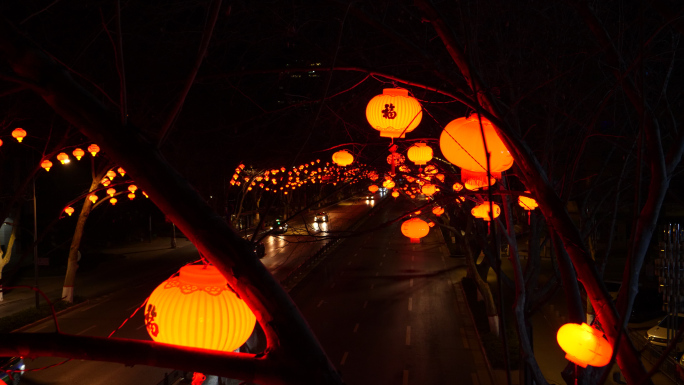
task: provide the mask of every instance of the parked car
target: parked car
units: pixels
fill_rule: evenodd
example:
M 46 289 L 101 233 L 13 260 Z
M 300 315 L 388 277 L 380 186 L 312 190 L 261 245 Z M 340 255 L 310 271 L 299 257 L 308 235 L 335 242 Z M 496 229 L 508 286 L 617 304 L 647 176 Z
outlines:
M 329 217 L 327 213 L 325 212 L 320 212 L 316 214 L 314 218 L 314 222 L 327 222 L 329 221 Z
M 274 233 L 279 234 L 285 233 L 289 227 L 287 223 L 285 223 L 283 219 L 279 218 L 275 219 L 272 226 L 271 227 L 271 231 L 272 229 Z
M 259 243 L 254 244 L 253 252 L 255 257 L 259 258 L 260 259 L 264 257 L 265 255 L 265 245 L 261 242 L 257 242 Z
M 0 380 L 9 385 L 18 385 L 21 377 L 24 373 L 25 369 L 25 365 L 23 359 L 20 357 L 0 357 Z
M 679 313 L 677 318 L 675 319 L 670 315 L 668 315 L 661 320 L 658 324 L 650 329 L 646 333 L 646 338 L 649 342 L 651 344 L 655 346 L 665 347 L 667 346 L 668 326 L 670 327 L 670 337 L 674 336 L 679 326 L 681 326 L 684 322 L 684 313 Z M 679 341 L 675 350 L 680 351 L 684 350 L 684 341 Z M 673 321 L 676 321 L 676 325 L 672 325 Z

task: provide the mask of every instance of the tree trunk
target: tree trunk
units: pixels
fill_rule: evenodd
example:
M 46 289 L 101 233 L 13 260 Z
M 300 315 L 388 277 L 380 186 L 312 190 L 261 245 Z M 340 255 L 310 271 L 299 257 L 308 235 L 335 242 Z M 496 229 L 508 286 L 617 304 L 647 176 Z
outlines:
M 19 226 L 19 221 L 21 214 L 21 208 L 19 207 L 14 214 L 14 222 L 10 225 L 12 225 L 12 231 L 8 242 L 7 251 L 3 253 L 0 249 L 0 302 L 4 300 L 2 280 L 3 276 L 2 274 L 5 266 L 8 264 L 12 256 L 12 250 L 14 246 L 16 239 L 17 233 Z

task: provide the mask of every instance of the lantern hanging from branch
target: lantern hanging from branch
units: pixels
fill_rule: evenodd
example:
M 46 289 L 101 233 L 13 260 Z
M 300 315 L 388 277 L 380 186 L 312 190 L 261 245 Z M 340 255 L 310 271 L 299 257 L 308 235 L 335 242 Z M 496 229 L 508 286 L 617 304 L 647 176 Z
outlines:
M 127 195 L 130 200 L 133 200 L 135 198 L 135 194 L 132 192 Z
M 110 202 L 113 206 L 114 205 L 118 202 L 117 198 L 112 197 L 111 199 L 110 197 Z
M 45 170 L 49 172 L 50 169 L 53 165 L 51 161 L 46 159 L 41 162 L 40 166 L 45 169 Z
M 387 163 L 389 164 L 400 165 L 404 163 L 405 162 L 405 158 L 402 154 L 394 152 L 395 153 L 390 153 L 387 158 Z
M 395 187 L 395 183 L 394 181 L 390 179 L 386 179 L 382 184 L 384 188 L 391 189 Z
M 428 146 L 426 142 L 418 142 L 413 146 L 408 149 L 407 156 L 414 164 L 419 165 L 424 165 L 428 162 L 433 158 L 433 152 L 432 148 Z
M 486 201 L 485 202 L 471 209 L 471 213 L 474 217 L 482 219 L 486 221 L 490 221 L 492 219 L 490 215 L 490 202 Z M 500 207 L 496 204 L 492 202 L 493 211 L 494 213 L 493 218 L 496 218 L 500 215 L 501 211 Z
M 401 230 L 402 234 L 409 238 L 411 243 L 420 243 L 420 239 L 428 235 L 429 231 L 429 227 L 428 223 L 423 220 L 419 218 L 412 218 L 408 220 L 403 222 L 401 226 Z
M 80 148 L 76 148 L 72 153 L 76 158 L 79 162 L 84 155 L 85 155 L 85 151 Z
M 557 340 L 560 346 L 566 354 L 566 359 L 585 368 L 589 365 L 597 367 L 601 367 L 607 365 L 611 360 L 613 349 L 611 345 L 604 337 L 603 332 L 593 328 L 585 323 L 579 324 L 569 323 L 562 326 L 557 333 Z
M 373 184 L 368 187 L 368 190 L 372 193 L 376 193 L 378 190 L 379 189 L 377 185 Z
M 57 155 L 57 159 L 62 163 L 60 164 L 65 164 L 70 162 L 69 156 L 66 153 L 62 152 Z
M 161 284 L 153 291 L 147 302 L 145 313 L 145 325 L 150 336 L 154 341 L 164 343 L 188 347 L 224 351 L 233 351 L 242 345 L 250 336 L 256 323 L 256 318 L 248 306 L 229 289 L 226 280 L 214 266 L 188 265 L 181 268 L 178 276 L 174 276 Z
M 128 190 L 133 193 L 139 188 L 136 185 L 132 184 L 128 186 Z
M 406 133 L 413 131 L 418 125 L 422 118 L 422 108 L 419 102 L 408 94 L 408 90 L 399 88 L 383 89 L 383 94 L 373 97 L 369 102 L 366 109 L 366 116 L 369 123 L 373 128 L 380 131 L 380 137 L 400 138 L 404 138 Z
M 96 203 L 99 198 L 98 197 L 96 194 L 93 194 L 89 195 L 88 199 L 94 204 Z
M 124 177 L 126 172 L 125 171 L 122 167 L 119 167 L 117 170 L 117 172 L 122 176 L 120 177 Z
M 398 191 L 394 190 L 391 195 L 392 195 L 392 197 L 396 198 L 401 194 Z
M 17 129 L 13 130 L 11 135 L 20 143 L 22 142 L 25 137 L 26 137 L 27 133 L 24 129 L 20 128 L 15 128 Z
M 440 216 L 446 211 L 440 206 L 435 206 L 432 210 L 433 214 L 435 214 L 436 216 Z
M 99 146 L 95 144 L 91 144 L 87 149 L 91 154 L 94 158 L 100 150 Z
M 538 205 L 535 199 L 530 197 L 523 196 L 519 196 L 518 199 L 518 203 L 524 210 L 529 211 L 536 209 Z M 526 193 L 530 193 L 530 191 L 525 191 Z
M 111 180 L 113 180 L 114 177 L 116 177 L 116 172 L 112 171 L 114 170 L 110 170 L 106 173 L 106 177 L 110 179 Z
M 73 207 L 69 206 L 70 207 L 65 208 L 64 212 L 69 216 L 70 216 L 74 213 L 75 209 Z
M 482 131 L 487 145 L 487 149 L 490 153 L 490 170 L 492 177 L 499 179 L 502 172 L 509 169 L 513 163 L 513 158 L 498 134 L 493 124 L 485 118 L 478 119 L 477 113 L 467 118 L 459 118 L 452 121 L 445 127 L 440 136 L 440 149 L 447 160 L 461 168 L 461 180 L 466 184 L 483 187 L 487 185 L 487 162 L 484 144 L 482 140 Z M 480 121 L 482 126 L 481 132 Z
M 109 188 L 106 192 L 107 192 L 107 194 L 111 196 L 112 198 L 116 192 L 117 191 L 113 188 Z
M 343 167 L 347 166 L 354 162 L 354 158 L 352 154 L 351 154 L 346 150 L 342 150 L 335 152 L 332 157 L 332 161 L 336 164 Z
M 422 186 L 421 191 L 423 195 L 430 196 L 434 195 L 437 190 L 435 185 L 428 183 L 427 183 Z

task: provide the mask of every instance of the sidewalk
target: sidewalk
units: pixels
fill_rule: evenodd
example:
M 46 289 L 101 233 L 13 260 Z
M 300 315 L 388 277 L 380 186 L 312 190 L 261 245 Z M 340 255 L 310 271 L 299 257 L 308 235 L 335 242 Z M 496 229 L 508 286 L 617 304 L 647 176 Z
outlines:
M 76 279 L 74 294 L 79 297 L 86 298 L 94 298 L 122 288 L 122 281 L 132 282 L 144 274 L 148 274 L 153 265 L 161 258 L 172 252 L 177 255 L 170 259 L 177 264 L 183 264 L 185 260 L 191 260 L 196 251 L 193 245 L 185 238 L 176 238 L 177 248 L 171 248 L 171 237 L 159 237 L 150 242 L 136 242 L 109 248 L 86 254 L 82 257 Z M 11 315 L 28 308 L 35 306 L 35 292 L 26 288 L 4 290 L 4 301 L 0 302 L 0 317 Z M 65 274 L 39 275 L 44 273 L 39 272 L 38 287 L 51 301 L 58 301 L 61 297 Z M 34 286 L 35 278 L 32 273 L 27 272 L 11 286 Z M 160 277 L 170 274 L 168 260 L 164 261 L 166 268 L 159 271 Z M 41 295 L 40 303 L 44 305 L 45 301 Z

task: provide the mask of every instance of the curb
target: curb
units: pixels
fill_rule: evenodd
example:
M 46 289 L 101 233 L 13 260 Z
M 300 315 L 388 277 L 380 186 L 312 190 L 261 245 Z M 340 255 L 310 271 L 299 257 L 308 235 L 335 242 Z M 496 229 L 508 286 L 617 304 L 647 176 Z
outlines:
M 55 316 L 58 317 L 62 315 L 78 309 L 87 305 L 92 301 L 88 299 L 80 303 L 75 304 L 67 308 L 62 310 L 55 313 Z M 54 316 L 51 315 L 35 321 L 29 324 L 23 326 L 12 331 L 10 333 L 21 332 L 32 327 L 44 322 L 48 320 L 52 320 Z

